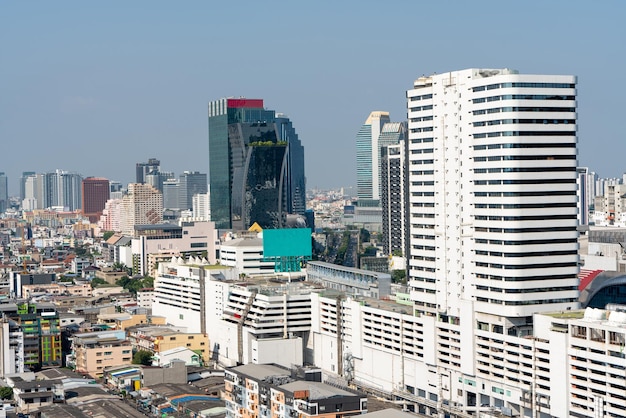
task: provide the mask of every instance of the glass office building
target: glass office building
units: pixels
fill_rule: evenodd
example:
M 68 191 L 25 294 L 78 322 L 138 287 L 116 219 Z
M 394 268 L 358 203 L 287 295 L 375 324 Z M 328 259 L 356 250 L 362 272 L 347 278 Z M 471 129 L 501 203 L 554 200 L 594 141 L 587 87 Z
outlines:
M 278 228 L 284 225 L 286 214 L 291 213 L 304 214 L 305 208 L 304 152 L 299 140 L 288 118 L 263 108 L 263 101 L 256 99 L 221 99 L 209 103 L 209 179 L 211 220 L 215 222 L 218 229 L 247 230 L 255 221 L 263 228 Z

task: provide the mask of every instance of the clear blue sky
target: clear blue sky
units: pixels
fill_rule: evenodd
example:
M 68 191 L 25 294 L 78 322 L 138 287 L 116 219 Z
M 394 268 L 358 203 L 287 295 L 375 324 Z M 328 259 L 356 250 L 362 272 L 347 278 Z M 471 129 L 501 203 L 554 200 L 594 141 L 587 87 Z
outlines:
M 626 1 L 549 1 L 309 1 L 58 1 L 0 1 L 0 170 L 8 173 L 11 193 L 17 193 L 21 171 L 42 172 L 58 168 L 90 176 L 102 176 L 127 183 L 134 180 L 134 164 L 152 157 L 160 158 L 163 170 L 179 172 L 186 170 L 208 172 L 207 101 L 234 95 L 264 99 L 266 107 L 286 113 L 292 120 L 305 148 L 308 188 L 350 186 L 356 183 L 355 135 L 371 110 L 390 110 L 392 120 L 405 120 L 405 92 L 418 76 L 472 67 L 516 69 L 524 73 L 571 74 L 579 76 L 579 162 L 605 177 L 620 176 L 626 169 L 626 135 L 619 127 L 623 125 L 626 84 L 622 79 L 626 64 Z

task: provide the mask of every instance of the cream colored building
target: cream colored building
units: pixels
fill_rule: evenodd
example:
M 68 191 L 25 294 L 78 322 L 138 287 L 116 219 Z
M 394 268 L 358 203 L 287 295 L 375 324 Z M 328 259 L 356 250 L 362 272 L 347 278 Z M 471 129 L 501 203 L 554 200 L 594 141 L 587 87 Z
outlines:
M 26 298 L 43 295 L 63 295 L 89 297 L 92 296 L 92 287 L 88 284 L 76 284 L 76 285 L 68 283 L 53 283 L 51 284 L 41 284 L 23 285 L 22 288 L 23 296 Z
M 132 347 L 130 342 L 126 339 L 124 331 L 104 331 L 102 332 L 96 332 L 77 334 L 72 338 L 72 350 L 67 360 L 68 367 L 75 367 L 76 372 L 87 374 L 95 378 L 101 377 L 105 368 L 108 367 L 132 363 Z
M 142 350 L 149 351 L 157 355 L 172 349 L 182 347 L 193 351 L 199 354 L 202 358 L 202 362 L 208 362 L 210 353 L 208 335 L 200 333 L 188 333 L 182 328 L 170 326 L 152 326 L 141 326 L 129 328 L 127 331 L 130 342 L 134 350 Z
M 125 330 L 130 327 L 134 326 L 151 324 L 156 325 L 166 325 L 166 318 L 158 316 L 149 316 L 145 314 L 137 314 L 133 315 L 128 313 L 103 313 L 98 315 L 98 324 L 104 324 L 115 330 Z

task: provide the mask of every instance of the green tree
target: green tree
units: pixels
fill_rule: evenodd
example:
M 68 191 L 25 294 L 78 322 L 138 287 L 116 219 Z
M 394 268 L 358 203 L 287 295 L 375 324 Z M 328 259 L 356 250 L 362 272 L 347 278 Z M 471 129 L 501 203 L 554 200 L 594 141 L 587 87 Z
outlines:
M 103 237 L 102 237 L 104 241 L 108 240 L 110 237 L 114 235 L 114 231 L 104 231 L 103 233 Z
M 5 386 L 7 387 L 0 387 L 0 398 L 3 399 L 12 399 L 13 397 L 13 390 L 11 387 Z
M 92 289 L 98 287 L 98 286 L 103 284 L 107 284 L 107 282 L 103 279 L 99 278 L 96 278 L 92 279 L 90 284 L 91 284 Z
M 406 271 L 404 270 L 392 270 L 391 274 L 392 276 L 392 281 L 393 283 L 406 284 Z
M 133 357 L 132 364 L 139 364 L 149 366 L 152 364 L 152 353 L 148 351 L 144 350 L 140 350 L 135 353 Z

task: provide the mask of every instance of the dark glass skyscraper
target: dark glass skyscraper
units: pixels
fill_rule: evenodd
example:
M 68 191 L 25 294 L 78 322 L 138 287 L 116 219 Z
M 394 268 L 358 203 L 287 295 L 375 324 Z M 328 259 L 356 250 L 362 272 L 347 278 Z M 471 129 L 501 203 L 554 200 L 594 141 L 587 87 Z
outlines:
M 305 208 L 304 150 L 289 119 L 271 110 L 264 109 L 262 99 L 220 99 L 209 103 L 208 109 L 209 123 L 209 185 L 211 218 L 219 229 L 246 229 L 256 222 L 263 228 L 277 228 L 284 226 L 286 214 L 304 214 Z

